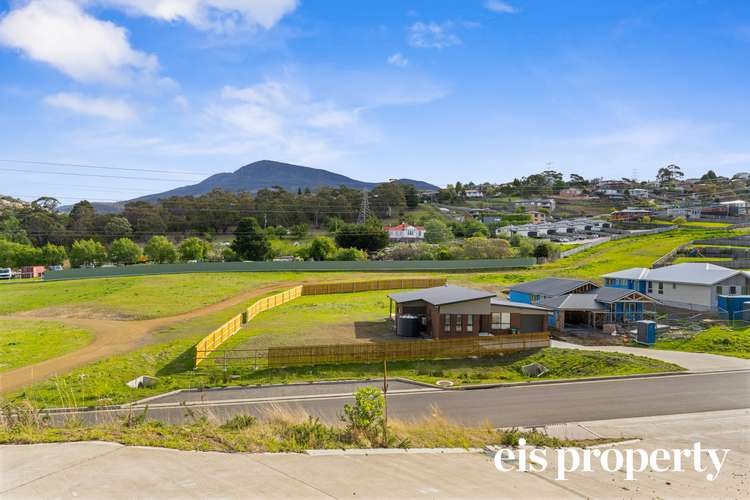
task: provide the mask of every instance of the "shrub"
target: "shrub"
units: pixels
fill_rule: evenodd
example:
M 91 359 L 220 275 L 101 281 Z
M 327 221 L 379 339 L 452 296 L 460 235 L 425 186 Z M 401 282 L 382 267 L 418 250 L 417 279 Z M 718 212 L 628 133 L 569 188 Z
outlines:
M 375 221 L 370 221 L 366 224 L 346 224 L 340 227 L 335 236 L 335 240 L 337 245 L 342 248 L 356 248 L 361 250 L 374 252 L 382 249 L 387 246 L 389 241 L 388 234 L 379 222 Z
M 373 387 L 364 387 L 354 391 L 355 405 L 346 404 L 344 407 L 343 421 L 347 423 L 349 430 L 355 433 L 363 433 L 372 443 L 380 432 L 384 414 L 385 406 L 385 397 L 380 389 Z
M 267 235 L 260 226 L 254 217 L 248 217 L 241 220 L 237 227 L 235 234 L 235 239 L 232 243 L 231 247 L 241 260 L 263 261 L 271 254 L 271 248 Z
M 191 237 L 184 240 L 179 247 L 179 251 L 180 259 L 184 261 L 193 260 L 202 261 L 206 259 L 211 249 L 210 245 L 206 242 L 196 237 Z
M 48 243 L 41 248 L 42 260 L 44 264 L 48 266 L 55 265 L 62 265 L 67 257 L 67 252 L 63 246 L 56 245 Z
M 425 225 L 425 241 L 429 243 L 441 243 L 449 240 L 453 238 L 453 234 L 447 224 L 438 219 L 429 220 Z
M 331 259 L 335 258 L 337 250 L 335 243 L 331 238 L 324 236 L 317 236 L 311 243 L 309 249 L 309 256 L 317 261 L 331 260 Z
M 685 224 L 687 222 L 686 218 L 682 216 L 677 216 L 679 217 L 675 217 L 672 221 L 674 224 L 681 225 Z
M 256 417 L 250 415 L 246 415 L 240 414 L 234 416 L 222 425 L 220 427 L 221 429 L 228 430 L 242 430 L 251 427 L 255 425 L 257 421 Z
M 338 250 L 336 254 L 336 260 L 341 261 L 367 261 L 367 254 L 365 251 L 354 248 L 343 248 Z

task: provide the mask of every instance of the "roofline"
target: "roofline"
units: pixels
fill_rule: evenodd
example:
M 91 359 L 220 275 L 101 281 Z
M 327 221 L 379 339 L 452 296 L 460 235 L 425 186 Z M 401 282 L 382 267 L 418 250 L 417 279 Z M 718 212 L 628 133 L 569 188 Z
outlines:
M 585 285 L 588 284 L 592 285 L 596 287 L 600 286 L 592 280 L 579 280 L 584 282 L 578 285 L 571 288 L 565 290 L 558 295 L 567 295 L 570 291 Z M 512 291 L 514 286 L 525 284 L 523 283 L 519 283 L 507 288 L 507 290 Z M 574 278 L 553 278 L 556 279 L 574 280 Z M 520 292 L 523 293 L 533 293 L 531 292 Z M 541 280 L 546 278 L 540 278 Z M 537 281 L 539 280 L 534 280 Z

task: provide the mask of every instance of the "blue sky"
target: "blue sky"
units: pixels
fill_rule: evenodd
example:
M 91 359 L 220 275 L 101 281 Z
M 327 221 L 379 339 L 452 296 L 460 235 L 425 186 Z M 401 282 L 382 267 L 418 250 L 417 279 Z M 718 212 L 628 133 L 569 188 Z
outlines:
M 692 177 L 711 168 L 724 175 L 750 170 L 750 2 L 683 0 L 666 1 L 430 0 L 421 1 L 237 0 L 32 0 L 0 2 L 0 160 L 26 160 L 157 170 L 150 173 L 0 162 L 4 193 L 29 199 L 42 194 L 58 195 L 64 203 L 76 199 L 119 200 L 194 182 L 214 172 L 231 171 L 254 160 L 271 159 L 328 169 L 363 180 L 411 177 L 443 185 L 457 180 L 502 182 L 548 168 L 588 176 L 651 178 L 660 166 L 676 162 Z M 64 177 L 50 172 L 82 174 Z

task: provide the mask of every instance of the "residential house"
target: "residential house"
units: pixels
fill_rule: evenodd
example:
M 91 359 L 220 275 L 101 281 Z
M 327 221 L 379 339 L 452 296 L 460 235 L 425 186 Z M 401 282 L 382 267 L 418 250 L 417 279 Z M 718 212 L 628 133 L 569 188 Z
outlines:
M 728 201 L 720 202 L 720 205 L 728 208 L 728 212 L 729 216 L 740 216 L 747 215 L 748 211 L 748 202 L 744 200 L 734 200 Z
M 527 209 L 536 210 L 543 208 L 547 209 L 549 212 L 553 212 L 556 207 L 556 203 L 554 199 L 529 199 L 525 200 L 520 200 L 514 203 L 515 207 L 523 207 Z
M 657 299 L 663 304 L 678 308 L 701 311 L 718 311 L 718 295 L 746 295 L 750 284 L 750 273 L 731 269 L 708 263 L 682 263 L 655 269 L 637 267 L 603 275 L 605 286 L 634 290 Z
M 583 189 L 572 187 L 571 187 L 560 190 L 559 196 L 565 198 L 574 198 L 581 197 L 583 193 Z
M 545 307 L 528 304 L 515 303 L 498 298 L 494 293 L 468 288 L 448 285 L 407 292 L 396 293 L 389 295 L 392 310 L 395 302 L 395 323 L 398 331 L 401 317 L 415 316 L 419 323 L 419 333 L 424 337 L 435 339 L 445 339 L 523 333 L 543 332 L 548 330 L 548 316 L 551 311 Z
M 546 222 L 547 218 L 546 214 L 542 212 L 531 210 L 533 211 L 528 211 L 527 214 L 531 216 L 533 225 L 534 224 L 540 224 Z
M 466 198 L 471 198 L 476 199 L 485 197 L 484 196 L 484 194 L 479 190 L 473 189 L 469 189 L 464 191 Z
M 20 272 L 16 273 L 17 277 L 19 277 L 23 279 L 40 278 L 42 277 L 46 270 L 45 266 L 25 266 L 21 268 Z
M 695 218 L 699 218 L 701 214 L 701 207 L 697 206 L 698 207 L 671 207 L 666 209 L 664 213 L 668 218 L 683 217 L 687 219 Z
M 736 173 L 733 177 L 733 179 L 745 180 L 746 181 L 750 180 L 750 172 L 738 172 L 740 173 Z
M 420 226 L 415 226 L 403 223 L 399 225 L 390 227 L 383 228 L 388 232 L 389 240 L 395 242 L 420 242 L 424 240 L 425 228 Z
M 631 198 L 640 199 L 646 199 L 650 196 L 648 190 L 639 188 L 633 188 L 628 190 L 628 193 Z
M 608 287 L 599 287 L 591 281 L 559 278 L 546 278 L 512 286 L 509 290 L 509 300 L 524 303 L 530 303 L 554 310 L 549 319 L 550 325 L 561 331 L 571 327 L 600 328 L 604 325 L 635 321 L 654 316 L 654 311 L 658 301 L 634 290 Z

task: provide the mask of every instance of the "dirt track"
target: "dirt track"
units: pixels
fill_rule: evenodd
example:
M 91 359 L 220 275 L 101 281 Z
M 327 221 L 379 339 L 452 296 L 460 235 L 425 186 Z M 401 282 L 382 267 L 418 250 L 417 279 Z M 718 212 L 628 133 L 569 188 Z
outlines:
M 50 316 L 49 311 L 41 310 L 27 312 L 6 316 L 0 316 L 0 320 L 5 319 L 33 318 L 37 320 L 58 322 L 86 329 L 95 335 L 93 342 L 75 351 L 31 365 L 17 368 L 0 374 L 0 394 L 14 391 L 50 377 L 110 356 L 130 351 L 142 345 L 153 332 L 175 323 L 208 315 L 250 300 L 255 297 L 280 289 L 285 285 L 277 283 L 246 291 L 217 303 L 174 316 L 145 320 L 129 320 L 87 319 L 56 315 Z

